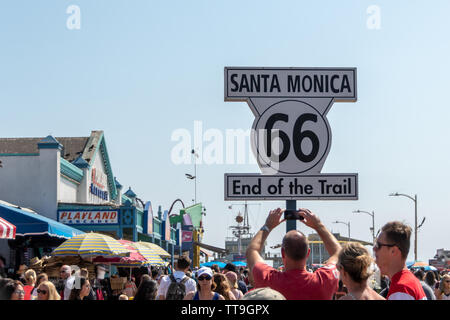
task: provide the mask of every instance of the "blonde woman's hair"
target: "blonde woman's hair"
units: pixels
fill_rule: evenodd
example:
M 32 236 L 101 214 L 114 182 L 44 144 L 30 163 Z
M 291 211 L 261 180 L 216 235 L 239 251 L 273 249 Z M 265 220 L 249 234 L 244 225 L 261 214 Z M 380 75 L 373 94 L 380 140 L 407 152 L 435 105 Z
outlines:
M 36 272 L 32 269 L 30 269 L 26 271 L 24 275 L 25 279 L 26 279 L 27 283 L 30 282 L 35 283 L 36 281 L 36 277 L 37 279 Z
M 228 281 L 231 288 L 238 289 L 238 283 L 237 274 L 235 272 L 231 271 L 230 271 L 225 274 L 225 275 Z M 233 276 L 228 276 L 231 275 Z M 236 280 L 235 278 L 236 276 Z
M 49 281 L 45 281 L 40 284 L 41 287 L 43 285 L 47 287 L 49 291 L 48 300 L 61 300 L 61 298 L 56 289 L 53 283 Z
M 213 276 L 213 281 L 216 285 L 216 288 L 214 289 L 213 290 L 221 295 L 226 299 L 224 300 L 230 300 L 230 296 L 232 295 L 230 284 L 228 280 L 225 276 L 224 274 L 219 273 L 215 273 Z
M 352 280 L 358 283 L 361 283 L 365 281 L 370 277 L 372 273 L 369 269 L 373 261 L 373 259 L 370 255 L 367 249 L 359 243 L 355 242 L 349 242 L 344 245 L 339 255 L 338 261 L 338 265 L 342 267 L 350 276 Z

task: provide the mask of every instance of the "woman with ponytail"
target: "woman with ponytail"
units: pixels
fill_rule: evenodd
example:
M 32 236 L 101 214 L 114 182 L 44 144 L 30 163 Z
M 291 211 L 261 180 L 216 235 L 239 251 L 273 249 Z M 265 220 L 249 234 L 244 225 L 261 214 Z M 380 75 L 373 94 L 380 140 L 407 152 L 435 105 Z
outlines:
M 348 294 L 340 298 L 339 300 L 386 300 L 373 290 L 368 284 L 368 279 L 371 275 L 370 268 L 373 260 L 366 248 L 365 248 L 359 243 L 351 242 L 344 245 L 339 255 L 337 267 L 340 272 L 340 278 L 348 290 Z

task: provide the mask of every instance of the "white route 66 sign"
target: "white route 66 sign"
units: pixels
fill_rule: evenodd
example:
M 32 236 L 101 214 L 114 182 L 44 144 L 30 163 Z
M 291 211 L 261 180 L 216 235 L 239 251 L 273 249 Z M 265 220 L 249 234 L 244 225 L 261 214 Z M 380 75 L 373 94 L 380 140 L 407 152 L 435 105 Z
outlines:
M 353 102 L 357 100 L 356 85 L 356 68 L 257 68 L 225 67 L 225 101 L 246 101 L 255 115 L 255 119 L 252 128 L 251 141 L 252 149 L 263 174 L 315 174 L 320 173 L 331 146 L 331 131 L 326 115 L 334 102 Z

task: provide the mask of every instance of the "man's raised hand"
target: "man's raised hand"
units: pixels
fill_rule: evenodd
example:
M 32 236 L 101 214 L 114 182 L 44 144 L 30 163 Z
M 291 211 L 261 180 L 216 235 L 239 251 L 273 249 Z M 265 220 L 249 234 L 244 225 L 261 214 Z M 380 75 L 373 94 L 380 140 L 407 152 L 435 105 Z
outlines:
M 303 223 L 309 227 L 315 230 L 316 230 L 322 226 L 322 224 L 319 218 L 313 213 L 310 210 L 301 208 L 299 211 L 299 214 L 304 217 L 304 220 L 299 220 Z
M 265 223 L 265 225 L 270 229 L 268 230 L 272 230 L 280 224 L 286 220 L 284 219 L 280 220 L 280 219 L 283 214 L 285 210 L 283 210 L 279 208 L 270 211 Z

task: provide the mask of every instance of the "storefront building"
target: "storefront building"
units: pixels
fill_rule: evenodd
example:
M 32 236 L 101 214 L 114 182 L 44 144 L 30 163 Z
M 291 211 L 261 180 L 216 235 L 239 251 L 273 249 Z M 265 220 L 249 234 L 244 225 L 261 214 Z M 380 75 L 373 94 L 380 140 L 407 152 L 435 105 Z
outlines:
M 153 214 L 152 202 L 140 200 L 130 187 L 126 192 L 122 193 L 123 187 L 114 176 L 103 131 L 92 131 L 90 137 L 71 137 L 55 138 L 51 136 L 44 138 L 0 138 L 0 199 L 19 206 L 29 208 L 43 216 L 85 232 L 100 232 L 118 239 L 153 242 L 157 244 L 170 253 L 177 254 L 181 251 L 181 230 L 171 229 L 167 212 L 159 207 L 156 215 Z

